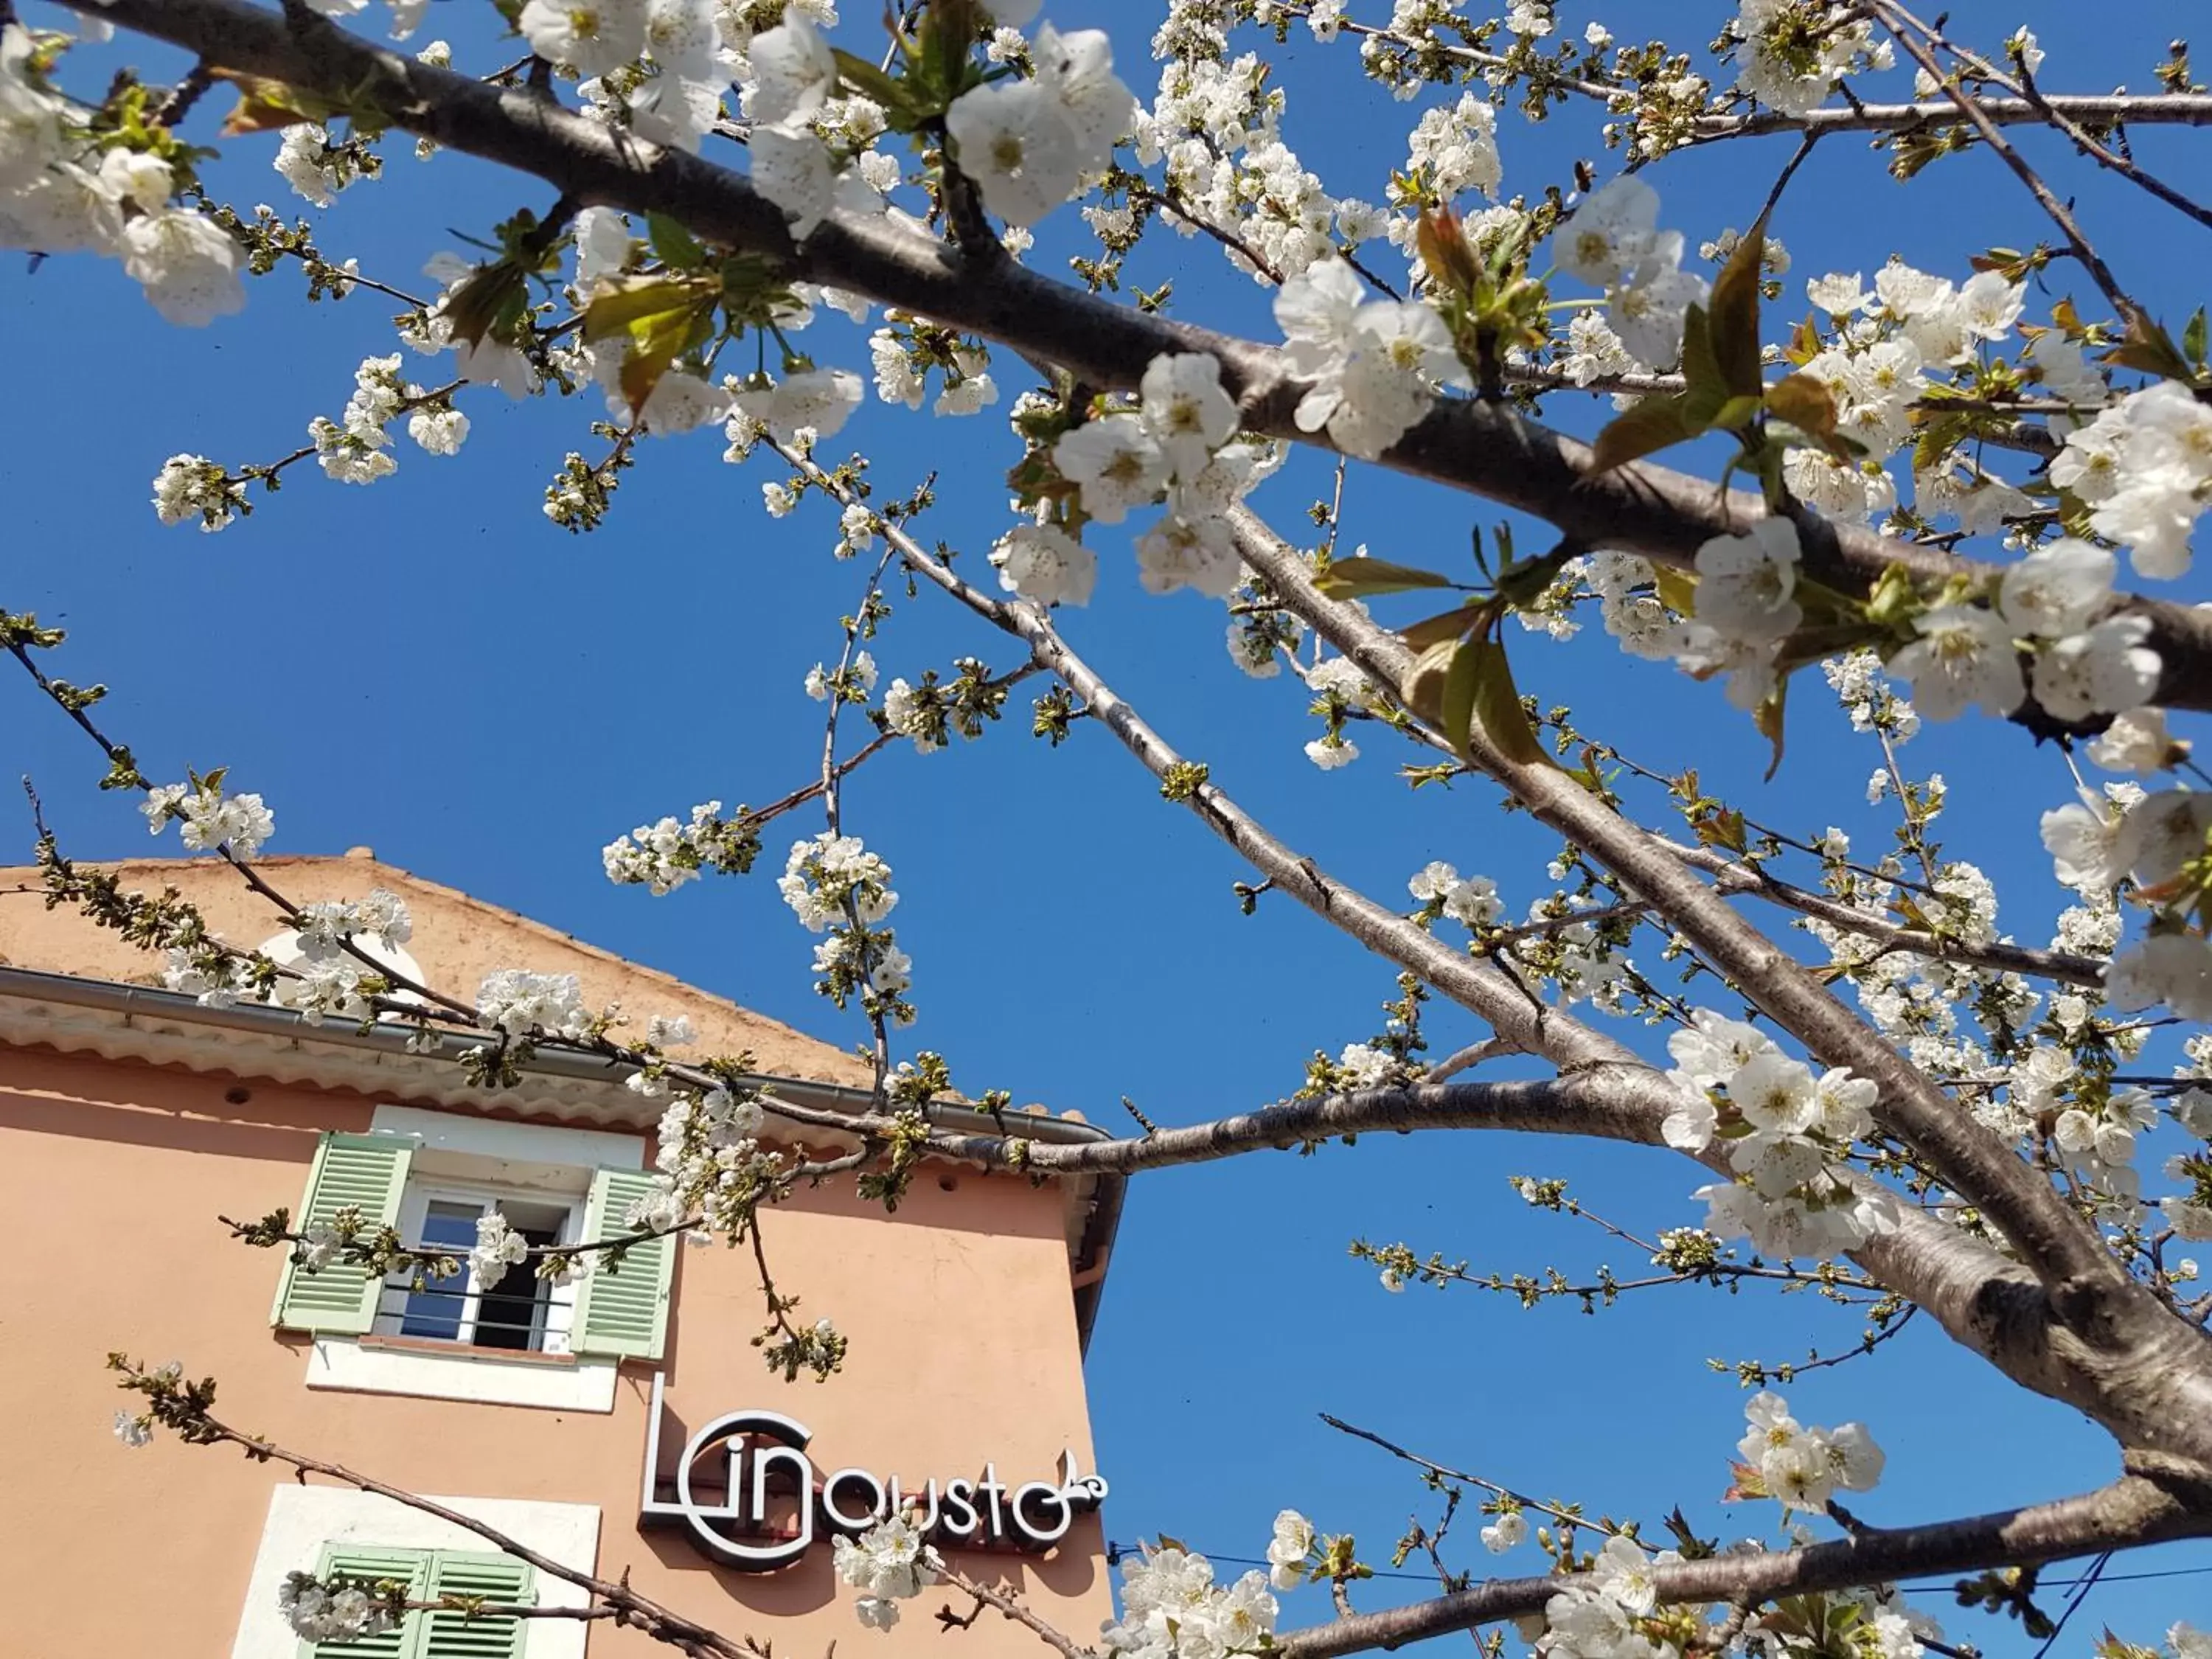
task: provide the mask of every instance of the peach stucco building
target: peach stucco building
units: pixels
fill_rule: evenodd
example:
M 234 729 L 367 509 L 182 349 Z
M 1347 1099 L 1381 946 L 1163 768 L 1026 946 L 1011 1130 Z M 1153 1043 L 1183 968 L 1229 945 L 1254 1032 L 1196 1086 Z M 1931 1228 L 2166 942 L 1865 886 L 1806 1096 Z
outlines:
M 275 1611 L 287 1571 L 374 1569 L 431 1583 L 574 1605 L 572 1587 L 500 1561 L 481 1539 L 380 1498 L 295 1480 L 227 1449 L 118 1446 L 111 1349 L 218 1380 L 218 1416 L 285 1447 L 437 1498 L 564 1564 L 619 1580 L 728 1635 L 751 1634 L 792 1659 L 946 1650 L 982 1659 L 1041 1651 L 1034 1637 L 994 1615 L 940 1637 L 927 1594 L 890 1633 L 860 1628 L 829 1565 L 836 1516 L 861 1517 L 890 1486 L 942 1499 L 947 1554 L 975 1575 L 1008 1583 L 1056 1626 L 1086 1636 L 1110 1610 L 1081 1363 L 1121 1202 L 1115 1181 L 1042 1182 L 932 1163 L 894 1214 L 858 1200 L 848 1182 L 801 1193 L 769 1214 L 766 1237 L 780 1285 L 851 1339 L 844 1370 L 823 1384 L 769 1375 L 751 1341 L 765 1321 L 750 1250 L 665 1245 L 611 1280 L 552 1293 L 517 1278 L 441 1300 L 342 1271 L 295 1275 L 279 1253 L 234 1243 L 218 1217 L 320 1214 L 349 1201 L 418 1237 L 456 1237 L 489 1206 L 544 1243 L 586 1238 L 649 1175 L 659 1109 L 599 1063 L 544 1055 L 509 1091 L 471 1089 L 455 1055 L 410 1054 L 401 1035 L 258 1006 L 212 1010 L 161 988 L 160 962 L 28 893 L 35 872 L 0 870 L 0 1205 L 11 1236 L 0 1263 L 0 1551 L 13 1586 L 4 1651 L 24 1659 L 133 1654 L 266 1659 L 313 1656 Z M 268 860 L 268 876 L 296 902 L 392 890 L 412 910 L 411 955 L 428 983 L 470 994 L 483 973 L 507 965 L 579 975 L 587 1004 L 690 1018 L 701 1055 L 747 1049 L 789 1098 L 850 1109 L 866 1069 L 842 1050 L 356 851 L 342 858 Z M 356 1651 L 391 1659 L 617 1659 L 668 1650 L 635 1632 L 560 1619 L 447 1627 L 420 1615 Z M 205 860 L 120 866 L 131 888 L 177 887 L 232 941 L 258 945 L 277 931 L 271 914 L 222 866 Z M 674 1478 L 690 1437 L 739 1412 L 779 1413 L 811 1435 L 757 1419 L 693 1462 L 688 1517 Z M 1024 1133 L 1078 1141 L 1100 1132 L 1033 1108 Z

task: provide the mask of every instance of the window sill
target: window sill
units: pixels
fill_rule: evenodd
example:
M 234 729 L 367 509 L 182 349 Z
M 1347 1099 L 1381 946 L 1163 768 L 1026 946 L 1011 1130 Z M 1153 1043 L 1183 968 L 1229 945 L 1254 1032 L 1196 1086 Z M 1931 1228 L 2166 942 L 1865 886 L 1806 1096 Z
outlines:
M 527 1350 L 499 1349 L 416 1336 L 372 1334 L 357 1338 L 358 1345 L 364 1350 L 435 1355 L 446 1358 L 501 1364 L 519 1364 L 574 1369 L 580 1364 L 578 1355 Z
M 616 1359 L 469 1348 L 429 1340 L 386 1336 L 354 1337 L 323 1335 L 309 1346 L 306 1384 L 309 1389 L 392 1395 L 476 1403 L 602 1413 L 613 1411 L 617 1370 Z

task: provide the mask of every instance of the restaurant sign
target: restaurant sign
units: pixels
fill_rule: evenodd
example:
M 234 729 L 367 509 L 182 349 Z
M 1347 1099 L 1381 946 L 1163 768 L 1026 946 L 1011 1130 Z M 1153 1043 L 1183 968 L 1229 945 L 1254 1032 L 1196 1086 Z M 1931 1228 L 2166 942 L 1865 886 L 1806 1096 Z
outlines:
M 917 1489 L 854 1466 L 820 1474 L 808 1452 L 811 1431 L 787 1415 L 764 1409 L 738 1410 L 716 1417 L 691 1435 L 673 1462 L 672 1481 L 660 1481 L 664 1380 L 654 1376 L 644 1465 L 641 1524 L 684 1528 L 710 1555 L 745 1571 L 770 1571 L 795 1563 L 821 1539 L 859 1534 L 896 1512 L 909 1515 L 927 1539 L 946 1547 L 1048 1549 L 1067 1534 L 1078 1515 L 1095 1510 L 1109 1492 L 1103 1476 L 1082 1474 L 1072 1449 L 1062 1452 L 1058 1478 L 1012 1484 L 1000 1480 L 994 1462 L 985 1462 L 980 1477 L 928 1478 Z M 673 1499 L 660 1496 L 664 1485 L 673 1485 Z

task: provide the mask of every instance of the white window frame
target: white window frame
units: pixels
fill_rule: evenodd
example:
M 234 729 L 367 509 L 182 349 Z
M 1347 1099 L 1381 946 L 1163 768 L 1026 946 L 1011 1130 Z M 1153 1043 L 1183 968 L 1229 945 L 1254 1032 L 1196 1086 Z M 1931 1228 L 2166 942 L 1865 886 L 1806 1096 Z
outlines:
M 319 1333 L 309 1346 L 305 1383 L 309 1389 L 385 1395 L 596 1414 L 610 1414 L 615 1408 L 619 1362 L 615 1357 L 520 1352 L 431 1339 L 421 1344 Z M 572 1205 L 580 1229 L 596 1169 L 644 1169 L 645 1136 L 385 1103 L 374 1108 L 371 1132 L 403 1137 L 416 1147 L 408 1185 L 442 1188 L 489 1188 L 536 1203 Z
M 404 1243 L 422 1243 L 428 1207 L 434 1202 L 477 1206 L 480 1213 L 507 1201 L 562 1212 L 555 1243 L 578 1243 L 588 1195 L 538 1188 L 467 1182 L 410 1173 L 403 1192 L 397 1226 Z M 570 1352 L 576 1288 L 574 1282 L 551 1287 L 540 1316 L 533 1314 L 532 1345 L 525 1352 L 565 1355 Z M 495 1354 L 514 1351 L 478 1347 L 474 1340 L 483 1288 L 473 1269 L 464 1266 L 460 1318 L 453 1337 L 410 1336 L 407 1340 L 448 1343 L 456 1349 Z M 416 1271 L 410 1269 L 388 1275 L 372 1331 L 377 1336 L 402 1336 L 407 1296 L 411 1292 Z M 444 1291 L 452 1281 L 425 1280 L 429 1288 Z

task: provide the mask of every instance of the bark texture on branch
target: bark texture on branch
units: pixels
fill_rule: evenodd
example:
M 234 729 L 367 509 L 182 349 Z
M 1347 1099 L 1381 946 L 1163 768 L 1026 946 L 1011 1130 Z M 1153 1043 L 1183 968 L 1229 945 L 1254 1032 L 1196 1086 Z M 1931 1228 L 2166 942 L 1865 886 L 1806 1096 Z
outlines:
M 1695 875 L 1662 840 L 1624 818 L 1557 768 L 1510 761 L 1476 730 L 1469 741 L 1474 763 L 1649 903 L 1746 996 L 1826 1065 L 1844 1066 L 1881 1085 L 1876 1117 L 2001 1230 L 2026 1265 L 1972 1283 L 1960 1274 L 1947 1247 L 1919 1230 L 1875 1238 L 1854 1254 L 1876 1276 L 1929 1309 L 1948 1330 L 2026 1386 L 2075 1405 L 2106 1426 L 2125 1447 L 2172 1455 L 2212 1478 L 2212 1340 L 2169 1311 L 2126 1273 L 2095 1230 L 2070 1210 L 2044 1174 L 2029 1166 Z M 1231 514 L 1241 556 L 1272 585 L 1280 602 L 1381 685 L 1403 685 L 1413 657 L 1400 637 L 1314 588 L 1310 565 L 1246 507 Z
M 795 246 L 781 211 L 757 194 L 744 176 L 592 122 L 526 90 L 503 88 L 414 62 L 303 12 L 293 19 L 235 0 L 104 0 L 101 13 L 118 26 L 186 47 L 212 64 L 275 78 L 338 100 L 371 98 L 395 125 L 550 182 L 577 202 L 668 213 L 710 241 L 779 256 L 801 276 L 835 285 L 1060 364 L 1101 389 L 1133 389 L 1153 356 L 1164 352 L 1206 351 L 1218 357 L 1249 431 L 1316 444 L 1291 418 L 1303 390 L 1275 349 L 1113 304 L 987 252 L 975 256 L 878 220 L 836 214 Z M 1541 517 L 1578 542 L 1686 566 L 1705 539 L 1741 531 L 1766 514 L 1761 498 L 1665 468 L 1644 464 L 1591 477 L 1588 446 L 1505 409 L 1469 400 L 1445 400 L 1384 458 L 1382 464 Z M 1995 568 L 1808 514 L 1801 520 L 1807 572 L 1843 590 L 1863 592 L 1893 562 L 1931 578 Z M 2156 702 L 2212 713 L 2212 615 L 2166 601 L 2124 597 L 2115 606 L 2146 616 L 2165 668 Z
M 1661 1604 L 1755 1602 L 1775 1596 L 1894 1581 L 1907 1577 L 1972 1571 L 1996 1563 L 2031 1565 L 2212 1532 L 2212 1517 L 2202 1505 L 2193 1508 L 2163 1486 L 2130 1475 L 2094 1492 L 2015 1510 L 1921 1526 L 1869 1529 L 1847 1539 L 1761 1554 L 1731 1554 L 1652 1570 Z M 1574 1579 L 1531 1577 L 1493 1581 L 1401 1608 L 1360 1615 L 1279 1636 L 1274 1651 L 1284 1659 L 1336 1659 L 1536 1613 Z

